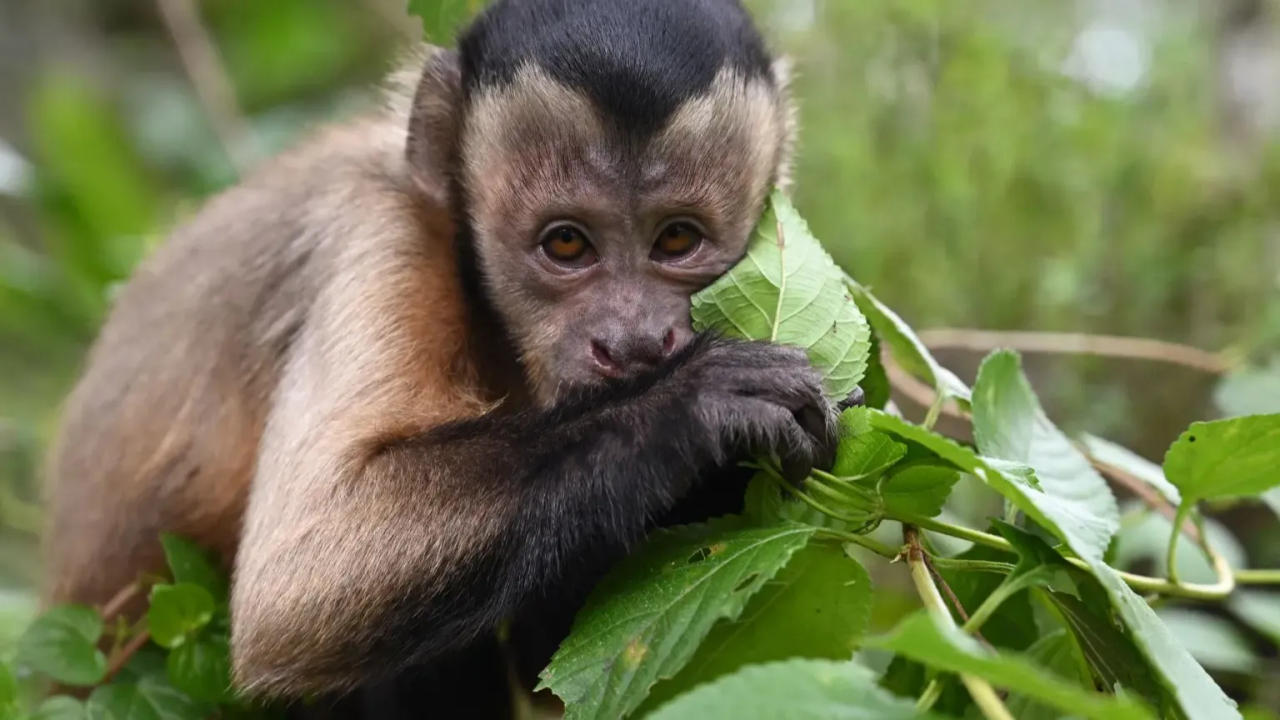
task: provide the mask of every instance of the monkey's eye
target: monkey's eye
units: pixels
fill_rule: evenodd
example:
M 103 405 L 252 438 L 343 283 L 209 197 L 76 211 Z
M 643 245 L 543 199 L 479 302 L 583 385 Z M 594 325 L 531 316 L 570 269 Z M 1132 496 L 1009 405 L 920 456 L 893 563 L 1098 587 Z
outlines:
M 692 253 L 700 246 L 704 239 L 704 234 L 699 228 L 690 222 L 676 221 L 665 226 L 656 240 L 651 257 L 656 260 L 666 260 L 679 259 Z
M 592 246 L 581 229 L 569 224 L 561 223 L 550 228 L 542 236 L 541 247 L 548 258 L 559 264 L 569 266 L 580 266 L 589 264 L 591 258 Z

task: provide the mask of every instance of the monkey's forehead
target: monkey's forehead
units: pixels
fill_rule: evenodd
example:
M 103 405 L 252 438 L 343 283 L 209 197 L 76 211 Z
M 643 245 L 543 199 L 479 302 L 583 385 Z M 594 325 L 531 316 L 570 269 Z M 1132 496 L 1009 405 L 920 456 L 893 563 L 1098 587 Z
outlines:
M 643 139 L 620 127 L 586 95 L 554 79 L 537 66 L 525 66 L 510 84 L 488 88 L 473 98 L 463 126 L 461 149 L 464 179 L 479 207 L 535 212 L 562 198 L 613 195 L 618 199 L 679 199 L 681 203 L 722 208 L 721 214 L 733 212 L 726 208 L 765 188 L 778 169 L 787 133 L 787 105 L 770 80 L 744 77 L 730 68 L 720 70 L 704 92 L 679 104 L 659 128 Z
M 738 0 L 498 0 L 460 38 L 464 91 L 469 98 L 489 88 L 511 85 L 530 64 L 541 69 L 548 77 L 587 96 L 598 109 L 634 133 L 644 137 L 663 127 L 675 111 L 693 97 L 706 94 L 719 74 L 728 67 L 742 77 L 770 79 L 771 60 L 759 35 Z

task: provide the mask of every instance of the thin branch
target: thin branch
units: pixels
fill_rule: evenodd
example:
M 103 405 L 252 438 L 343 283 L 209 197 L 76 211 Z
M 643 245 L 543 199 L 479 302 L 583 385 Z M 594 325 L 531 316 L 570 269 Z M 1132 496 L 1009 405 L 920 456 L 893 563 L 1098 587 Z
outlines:
M 1223 374 L 1231 367 L 1222 354 L 1207 351 L 1188 345 L 1145 338 L 1095 334 L 1017 331 L 995 331 L 961 328 L 933 328 L 919 331 L 918 335 L 928 348 L 957 349 L 984 352 L 1000 348 L 1010 348 L 1029 353 L 1068 354 L 1084 354 L 1106 357 L 1169 363 L 1213 374 Z
M 144 646 L 149 639 L 149 633 L 146 629 L 142 629 L 116 654 L 109 661 L 108 668 L 100 684 L 107 684 L 120 671 L 134 654 Z
M 109 620 L 120 614 L 124 608 L 141 590 L 141 583 L 136 581 L 130 583 L 117 592 L 112 598 L 102 605 L 100 613 L 104 620 Z
M 215 43 L 203 24 L 194 0 L 156 0 L 160 15 L 173 40 L 187 75 L 224 150 L 237 170 L 242 173 L 252 160 L 252 139 L 251 130 L 238 105 L 232 84 L 223 64 Z

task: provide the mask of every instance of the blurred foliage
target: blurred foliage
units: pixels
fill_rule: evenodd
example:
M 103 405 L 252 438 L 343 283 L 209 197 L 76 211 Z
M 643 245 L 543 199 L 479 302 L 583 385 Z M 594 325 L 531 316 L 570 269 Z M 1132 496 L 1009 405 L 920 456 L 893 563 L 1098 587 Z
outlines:
M 1078 331 L 1156 337 L 1223 351 L 1239 365 L 1213 405 L 1217 379 L 1175 367 L 1083 357 L 1028 358 L 1028 370 L 1053 414 L 1069 428 L 1088 428 L 1155 457 L 1190 420 L 1221 413 L 1280 410 L 1276 378 L 1280 368 L 1280 133 L 1242 131 L 1223 68 L 1240 35 L 1268 37 L 1280 47 L 1280 7 L 1272 0 L 1234 0 L 1226 5 L 1255 8 L 1242 30 L 1217 2 L 1189 0 L 1030 2 L 1023 0 L 747 0 L 775 45 L 793 56 L 801 132 L 795 200 L 831 253 L 914 325 Z M 186 74 L 155 4 L 146 0 L 64 0 L 0 6 L 0 533 L 0 607 L 31 608 L 22 590 L 37 581 L 38 472 L 57 414 L 117 284 L 170 226 L 236 177 L 233 155 L 268 156 L 319 123 L 353 114 L 377 102 L 375 85 L 408 41 L 421 34 L 444 40 L 478 0 L 207 0 L 199 8 L 251 131 L 250 148 L 223 148 Z M 1259 532 L 1248 508 L 1230 522 L 1254 565 L 1280 564 L 1280 537 Z M 978 358 L 950 353 L 947 365 L 973 371 Z M 403 12 L 408 1 L 428 19 L 425 29 Z

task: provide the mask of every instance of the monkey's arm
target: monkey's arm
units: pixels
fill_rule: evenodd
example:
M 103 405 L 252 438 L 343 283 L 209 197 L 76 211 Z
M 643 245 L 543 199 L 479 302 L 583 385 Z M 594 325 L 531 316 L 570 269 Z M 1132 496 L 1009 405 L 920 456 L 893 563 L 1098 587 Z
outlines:
M 744 446 L 773 449 L 811 463 L 822 453 L 829 426 L 806 432 L 797 418 L 807 408 L 825 408 L 818 378 L 799 351 L 760 344 L 702 342 L 655 376 L 541 412 L 466 420 L 476 409 L 449 373 L 458 340 L 439 337 L 439 325 L 451 321 L 453 290 L 433 289 L 364 257 L 328 287 L 310 314 L 315 320 L 298 337 L 265 431 L 234 578 L 232 651 L 237 682 L 247 689 L 279 695 L 338 689 L 469 642 L 526 600 L 610 559 L 642 534 L 647 519 L 671 506 L 705 466 Z

